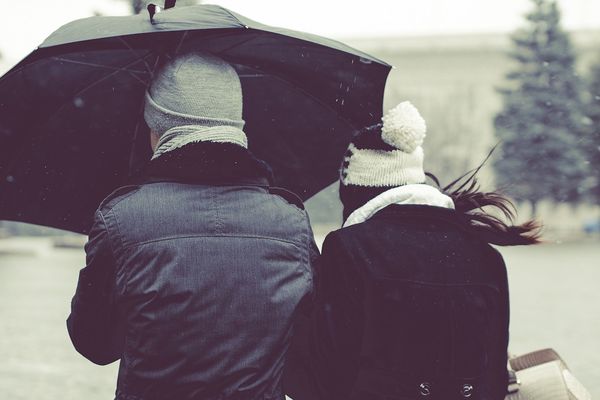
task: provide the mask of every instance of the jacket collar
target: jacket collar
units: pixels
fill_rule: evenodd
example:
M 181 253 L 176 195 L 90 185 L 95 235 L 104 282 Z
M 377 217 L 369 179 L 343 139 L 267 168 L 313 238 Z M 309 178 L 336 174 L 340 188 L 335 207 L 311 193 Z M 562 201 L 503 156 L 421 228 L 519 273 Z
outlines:
M 426 205 L 454 209 L 454 202 L 450 197 L 440 192 L 440 190 L 432 186 L 424 184 L 409 184 L 390 189 L 376 196 L 368 201 L 349 215 L 343 226 L 349 226 L 366 221 L 380 210 L 392 204 L 405 205 Z
M 468 216 L 453 209 L 427 205 L 400 205 L 394 204 L 386 207 L 377 212 L 370 220 L 386 219 L 421 220 L 439 221 L 451 224 L 465 232 L 471 234 L 478 233 L 477 229 L 472 224 Z M 488 238 L 484 235 L 480 237 L 484 240 Z
M 459 220 L 459 214 L 453 209 L 449 208 L 418 204 L 404 205 L 392 204 L 382 209 L 372 216 L 373 219 L 377 218 L 398 217 L 432 218 L 437 219 Z
M 165 153 L 149 162 L 142 179 L 142 183 L 161 182 L 174 182 L 213 185 L 217 186 L 240 185 L 269 186 L 272 181 L 272 173 L 268 165 L 254 156 L 251 152 L 237 145 L 226 143 L 201 142 L 191 144 Z

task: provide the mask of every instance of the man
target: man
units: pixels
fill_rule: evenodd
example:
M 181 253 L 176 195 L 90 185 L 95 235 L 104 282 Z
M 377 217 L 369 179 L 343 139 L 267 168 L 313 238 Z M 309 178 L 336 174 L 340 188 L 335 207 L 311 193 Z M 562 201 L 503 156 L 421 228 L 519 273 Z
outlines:
M 118 400 L 177 399 L 282 399 L 281 375 L 299 304 L 312 289 L 312 265 L 316 252 L 308 217 L 300 202 L 288 194 L 283 198 L 270 188 L 270 169 L 247 150 L 247 138 L 243 131 L 241 85 L 236 71 L 222 59 L 203 53 L 189 53 L 170 60 L 158 72 L 146 94 L 145 119 L 151 130 L 151 144 L 154 152 L 145 183 L 118 189 L 99 206 L 86 248 L 87 265 L 81 272 L 67 325 L 74 347 L 92 362 L 103 365 L 121 359 L 116 395 Z

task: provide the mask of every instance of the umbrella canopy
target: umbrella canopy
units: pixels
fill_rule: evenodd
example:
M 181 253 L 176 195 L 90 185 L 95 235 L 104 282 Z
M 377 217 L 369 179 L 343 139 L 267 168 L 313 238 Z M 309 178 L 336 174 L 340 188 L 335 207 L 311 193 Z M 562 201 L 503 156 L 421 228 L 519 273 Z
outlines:
M 234 66 L 240 76 L 244 99 L 244 116 L 250 151 L 272 166 L 277 184 L 306 199 L 335 180 L 343 152 L 356 129 L 380 122 L 384 87 L 390 65 L 333 40 L 305 33 L 267 26 L 213 4 L 167 9 L 153 16 L 95 17 L 74 21 L 62 27 L 45 40 L 43 44 L 0 79 L 0 218 L 40 224 L 83 233 L 89 229 L 93 213 L 104 197 L 136 176 L 150 157 L 148 129 L 143 120 L 144 93 L 155 71 L 167 57 L 193 50 L 203 50 L 219 56 Z

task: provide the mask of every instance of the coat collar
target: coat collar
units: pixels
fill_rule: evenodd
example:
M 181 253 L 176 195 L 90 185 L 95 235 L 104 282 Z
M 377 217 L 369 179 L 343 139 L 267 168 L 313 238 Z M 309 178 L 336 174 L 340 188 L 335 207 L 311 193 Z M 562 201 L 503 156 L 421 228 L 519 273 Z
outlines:
M 415 204 L 407 205 L 402 205 L 392 204 L 382 209 L 373 215 L 372 219 L 395 217 L 404 217 L 427 218 L 440 219 L 456 221 L 460 221 L 460 214 L 453 209 L 449 208 L 426 205 Z
M 484 231 L 477 230 L 477 226 L 473 225 L 471 220 L 468 215 L 449 208 L 426 205 L 400 205 L 394 204 L 386 207 L 377 212 L 370 220 L 392 219 L 411 220 L 426 220 L 448 224 L 452 225 L 466 233 L 471 235 L 475 234 L 481 239 L 488 242 L 491 236 Z
M 163 154 L 159 157 L 150 161 L 147 166 L 142 179 L 143 183 L 165 181 L 213 185 L 244 185 L 269 186 L 272 182 L 272 173 L 268 165 L 254 156 L 250 151 L 234 144 L 224 143 L 201 142 L 187 145 L 178 149 Z
M 450 197 L 440 192 L 440 190 L 432 186 L 424 184 L 412 184 L 396 187 L 388 190 L 376 196 L 354 211 L 345 221 L 344 226 L 348 226 L 363 222 L 367 220 L 380 210 L 392 204 L 405 205 L 426 205 L 454 209 L 454 202 Z

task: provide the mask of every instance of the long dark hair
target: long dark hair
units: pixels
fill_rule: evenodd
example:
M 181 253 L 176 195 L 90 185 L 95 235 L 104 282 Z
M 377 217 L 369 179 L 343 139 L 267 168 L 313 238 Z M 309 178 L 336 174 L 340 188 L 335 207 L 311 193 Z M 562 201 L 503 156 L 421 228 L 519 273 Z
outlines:
M 538 221 L 530 220 L 518 225 L 515 224 L 516 214 L 516 208 L 513 202 L 505 196 L 497 191 L 485 192 L 481 191 L 476 175 L 490 158 L 496 147 L 494 147 L 479 166 L 459 177 L 442 188 L 438 179 L 432 173 L 426 173 L 442 192 L 453 199 L 456 212 L 485 240 L 490 243 L 503 246 L 537 244 L 541 242 L 541 225 Z

